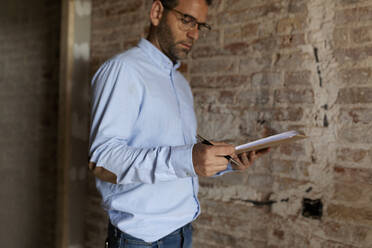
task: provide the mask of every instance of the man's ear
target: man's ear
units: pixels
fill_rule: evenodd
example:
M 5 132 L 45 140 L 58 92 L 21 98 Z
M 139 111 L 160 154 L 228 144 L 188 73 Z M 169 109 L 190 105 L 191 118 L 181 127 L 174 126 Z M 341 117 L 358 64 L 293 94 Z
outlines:
M 150 15 L 150 19 L 153 26 L 158 26 L 162 17 L 164 9 L 164 8 L 160 1 L 159 0 L 155 0 L 152 5 Z

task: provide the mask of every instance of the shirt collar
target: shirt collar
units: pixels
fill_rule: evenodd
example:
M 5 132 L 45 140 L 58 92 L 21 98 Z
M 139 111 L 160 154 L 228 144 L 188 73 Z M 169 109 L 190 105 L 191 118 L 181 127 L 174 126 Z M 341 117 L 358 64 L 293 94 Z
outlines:
M 179 68 L 180 66 L 180 61 L 178 61 L 174 66 L 172 61 L 162 52 L 150 42 L 147 40 L 143 38 L 142 37 L 138 44 L 138 47 L 146 52 L 154 62 L 163 68 L 168 70 L 175 69 L 175 70 Z

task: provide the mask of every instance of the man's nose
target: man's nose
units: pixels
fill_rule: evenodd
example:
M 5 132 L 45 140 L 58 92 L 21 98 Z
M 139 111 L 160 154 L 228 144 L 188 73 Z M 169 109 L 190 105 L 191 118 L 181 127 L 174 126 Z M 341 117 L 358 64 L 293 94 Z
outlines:
M 199 32 L 198 25 L 195 26 L 195 27 L 187 32 L 187 36 L 190 38 L 191 38 L 196 41 L 197 39 L 198 41 L 199 36 Z

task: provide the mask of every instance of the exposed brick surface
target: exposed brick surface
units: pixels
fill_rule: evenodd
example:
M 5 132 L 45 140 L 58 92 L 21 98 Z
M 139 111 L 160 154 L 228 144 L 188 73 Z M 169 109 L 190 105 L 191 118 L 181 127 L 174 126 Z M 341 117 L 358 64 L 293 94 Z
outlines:
M 181 72 L 189 79 L 194 95 L 200 133 L 210 138 L 239 144 L 268 134 L 294 129 L 304 132 L 310 137 L 306 140 L 272 149 L 270 155 L 260 160 L 247 171 L 216 178 L 200 179 L 200 199 L 203 213 L 195 223 L 194 247 L 212 248 L 227 247 L 252 247 L 281 248 L 285 247 L 338 248 L 364 248 L 372 246 L 371 217 L 371 185 L 372 139 L 370 134 L 372 106 L 371 64 L 372 48 L 371 39 L 372 4 L 371 0 L 216 0 L 210 11 L 209 21 L 213 27 L 211 34 L 197 43 Z M 147 30 L 147 14 L 152 1 L 114 1 L 94 0 L 92 24 L 92 74 L 105 59 L 135 43 Z M 105 216 L 100 209 L 99 200 L 92 184 L 90 206 L 87 213 L 90 230 L 87 239 L 90 247 L 100 246 L 103 239 L 106 222 Z M 323 204 L 323 215 L 321 221 L 302 216 L 302 198 L 321 199 Z M 246 199 L 279 201 L 270 207 L 253 207 Z
M 372 88 L 366 87 L 360 87 L 356 88 L 346 88 L 340 89 L 338 97 L 338 102 L 341 104 L 348 104 L 367 103 L 371 103 L 372 101 Z

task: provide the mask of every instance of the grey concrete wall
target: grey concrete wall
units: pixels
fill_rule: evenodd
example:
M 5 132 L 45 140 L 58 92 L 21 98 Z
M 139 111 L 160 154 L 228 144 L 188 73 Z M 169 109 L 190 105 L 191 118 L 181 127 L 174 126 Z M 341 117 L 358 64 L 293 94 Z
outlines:
M 59 49 L 60 19 L 60 1 L 51 1 L 35 0 L 31 1 L 13 0 L 2 0 L 0 4 L 0 176 L 0 247 L 11 248 L 54 247 L 56 196 L 56 169 L 58 94 Z

